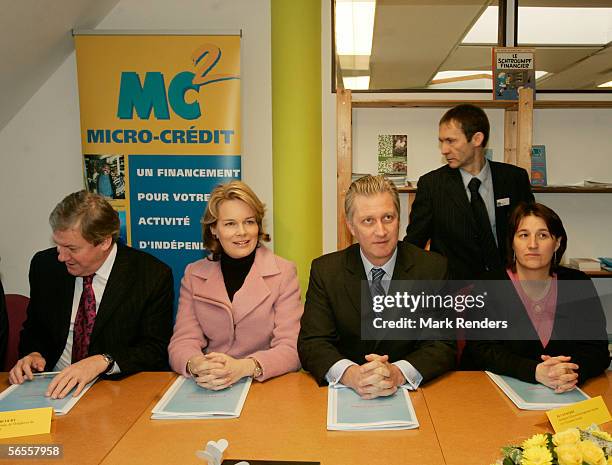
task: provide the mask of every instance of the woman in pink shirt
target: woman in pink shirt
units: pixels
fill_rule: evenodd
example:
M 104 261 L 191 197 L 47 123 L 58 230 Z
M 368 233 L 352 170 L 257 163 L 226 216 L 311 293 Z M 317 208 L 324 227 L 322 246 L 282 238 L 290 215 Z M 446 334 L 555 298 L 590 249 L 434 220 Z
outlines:
M 516 330 L 508 340 L 468 342 L 465 353 L 479 368 L 533 383 L 539 382 L 559 392 L 571 390 L 579 383 L 604 371 L 610 363 L 607 341 L 606 324 L 601 304 L 593 284 L 588 276 L 580 271 L 560 266 L 560 262 L 567 245 L 567 235 L 560 218 L 553 210 L 539 203 L 518 204 L 509 221 L 507 269 L 488 273 L 483 279 L 500 281 L 493 292 L 489 288 L 490 310 L 511 316 L 510 321 Z M 511 280 L 510 292 L 498 292 L 504 280 Z
M 202 221 L 204 246 L 210 251 L 210 255 L 187 266 L 181 284 L 178 313 L 169 349 L 170 363 L 175 371 L 186 376 L 192 376 L 200 387 L 216 390 L 224 389 L 247 375 L 262 381 L 300 368 L 296 344 L 303 307 L 300 301 L 300 291 L 294 264 L 276 255 L 261 243 L 270 239 L 263 229 L 264 206 L 251 189 L 242 181 L 233 181 L 215 188 L 212 192 Z

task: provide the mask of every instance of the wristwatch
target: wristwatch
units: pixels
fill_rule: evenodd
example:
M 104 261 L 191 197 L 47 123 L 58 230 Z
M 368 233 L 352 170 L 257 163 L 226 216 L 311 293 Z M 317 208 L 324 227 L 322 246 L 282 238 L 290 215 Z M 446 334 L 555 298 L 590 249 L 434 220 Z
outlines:
M 256 378 L 262 375 L 263 374 L 263 370 L 260 364 L 256 358 L 250 357 L 250 359 L 254 361 L 255 366 L 252 377 L 255 378 Z
M 112 371 L 115 365 L 115 361 L 113 357 L 109 354 L 104 353 L 106 354 L 101 354 L 107 363 L 108 366 L 104 374 L 109 375 Z

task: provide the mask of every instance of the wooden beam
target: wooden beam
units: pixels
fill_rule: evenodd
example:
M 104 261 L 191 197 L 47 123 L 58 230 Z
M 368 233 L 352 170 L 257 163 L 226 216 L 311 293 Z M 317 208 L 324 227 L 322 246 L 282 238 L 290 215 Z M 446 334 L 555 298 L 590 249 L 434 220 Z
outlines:
M 346 225 L 344 214 L 344 199 L 351 182 L 352 172 L 352 99 L 350 90 L 337 89 L 337 94 L 336 103 L 337 107 L 336 112 L 337 118 L 336 122 L 337 128 L 337 246 L 338 250 L 348 247 L 352 241 L 351 235 Z
M 531 151 L 533 140 L 533 89 L 527 88 L 519 88 L 518 118 L 517 145 L 517 166 L 525 169 L 531 178 Z
M 517 111 L 512 109 L 506 109 L 504 113 L 504 162 L 515 165 L 517 164 L 517 124 L 518 118 Z

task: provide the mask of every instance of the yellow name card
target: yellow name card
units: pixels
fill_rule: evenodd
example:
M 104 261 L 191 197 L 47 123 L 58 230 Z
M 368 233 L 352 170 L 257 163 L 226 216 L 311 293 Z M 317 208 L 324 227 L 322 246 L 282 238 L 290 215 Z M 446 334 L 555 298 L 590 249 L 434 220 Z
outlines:
M 555 432 L 563 431 L 569 428 L 585 428 L 593 424 L 600 425 L 612 420 L 610 413 L 601 396 L 576 403 L 569 406 L 559 408 L 546 412 Z
M 53 408 L 51 407 L 1 412 L 0 413 L 0 439 L 41 434 L 46 434 L 50 433 Z

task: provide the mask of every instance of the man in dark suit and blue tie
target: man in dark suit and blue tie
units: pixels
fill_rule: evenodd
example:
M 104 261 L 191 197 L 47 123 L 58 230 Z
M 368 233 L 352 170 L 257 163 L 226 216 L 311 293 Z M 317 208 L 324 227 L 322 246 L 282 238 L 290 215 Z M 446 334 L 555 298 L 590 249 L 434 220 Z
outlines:
M 471 104 L 462 104 L 451 109 L 441 118 L 439 126 L 439 140 L 441 152 L 448 164 L 424 175 L 419 179 L 416 196 L 411 209 L 409 223 L 404 241 L 422 248 L 430 241 L 430 249 L 447 257 L 451 279 L 475 279 L 483 272 L 500 267 L 505 256 L 509 214 L 520 201 L 534 202 L 527 171 L 513 165 L 486 160 L 484 151 L 489 138 L 489 122 L 484 110 Z
M 81 191 L 69 195 L 58 204 L 49 217 L 56 247 L 39 252 L 32 259 L 30 269 L 30 300 L 19 346 L 20 359 L 9 373 L 10 383 L 19 384 L 33 377 L 34 372 L 54 370 L 61 372 L 51 381 L 47 394 L 53 398 L 64 398 L 76 385 L 75 396 L 96 376 L 107 375 L 113 378 L 143 370 L 150 371 L 167 369 L 167 346 L 172 332 L 173 280 L 170 268 L 150 255 L 117 243 L 120 225 L 118 214 L 102 196 Z
M 352 183 L 346 195 L 345 204 L 345 215 L 348 227 L 358 243 L 347 248 L 315 259 L 311 265 L 310 278 L 298 342 L 298 351 L 303 368 L 311 373 L 320 385 L 340 383 L 353 389 L 364 399 L 392 395 L 401 385 L 412 389 L 455 367 L 456 342 L 448 340 L 393 340 L 389 337 L 369 340 L 362 338 L 362 304 L 366 310 L 370 302 L 362 302 L 362 283 L 369 282 L 371 295 L 388 294 L 392 281 L 429 281 L 443 283 L 447 275 L 446 259 L 437 254 L 426 252 L 410 244 L 398 242 L 399 228 L 399 195 L 393 183 L 382 176 L 365 176 Z

